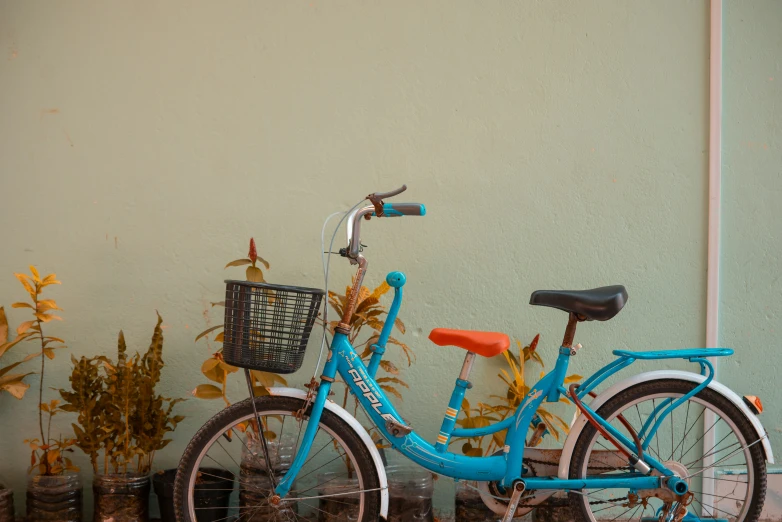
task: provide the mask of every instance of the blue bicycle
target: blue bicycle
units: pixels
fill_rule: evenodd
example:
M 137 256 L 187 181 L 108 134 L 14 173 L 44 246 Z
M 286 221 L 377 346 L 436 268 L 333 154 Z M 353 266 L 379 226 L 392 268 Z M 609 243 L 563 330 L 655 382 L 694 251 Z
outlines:
M 725 348 L 638 352 L 615 350 L 616 359 L 579 384 L 563 385 L 569 362 L 581 347 L 573 342 L 579 323 L 612 319 L 628 301 L 625 287 L 617 285 L 582 291 L 535 291 L 529 304 L 555 308 L 567 313 L 567 326 L 554 368 L 533 387 L 512 417 L 484 428 L 460 429 L 456 425 L 476 355 L 490 357 L 508 350 L 511 342 L 506 334 L 435 328 L 429 338 L 437 345 L 458 347 L 467 351 L 440 428 L 431 443 L 402 418 L 375 378 L 402 300 L 405 275 L 392 271 L 385 280 L 396 291 L 385 325 L 366 365 L 349 341 L 358 295 L 367 267 L 360 240 L 361 222 L 373 218 L 426 215 L 424 205 L 413 203 L 386 203 L 405 188 L 395 191 L 368 195 L 369 205 L 355 207 L 346 214 L 347 244 L 339 253 L 358 268 L 342 317 L 328 345 L 328 356 L 319 379 L 313 379 L 307 391 L 289 388 L 272 388 L 266 396 L 255 396 L 250 369 L 287 374 L 298 370 L 324 294 L 323 290 L 235 281 L 227 281 L 224 350 L 225 362 L 245 368 L 251 397 L 218 413 L 197 432 L 181 459 L 174 491 L 179 521 L 230 520 L 387 520 L 389 503 L 388 483 L 381 453 L 358 419 L 329 399 L 335 379 L 342 378 L 381 437 L 405 457 L 436 474 L 457 480 L 476 481 L 483 501 L 505 521 L 525 513 L 557 491 L 566 491 L 579 521 L 628 520 L 677 522 L 697 520 L 755 522 L 761 514 L 766 488 L 766 461 L 774 463 L 768 437 L 757 416 L 763 409 L 758 397 L 741 397 L 714 379 L 713 358 L 730 356 L 734 351 Z M 541 458 L 550 453 L 526 446 L 526 437 L 542 401 L 557 402 L 564 397 L 577 407 L 577 413 L 557 463 Z M 447 451 L 453 437 L 477 437 L 505 431 L 505 446 L 493 456 L 469 457 Z M 596 394 L 604 380 L 638 361 L 683 359 L 696 365 L 697 372 L 659 370 L 633 375 Z M 222 500 L 203 503 L 222 489 Z

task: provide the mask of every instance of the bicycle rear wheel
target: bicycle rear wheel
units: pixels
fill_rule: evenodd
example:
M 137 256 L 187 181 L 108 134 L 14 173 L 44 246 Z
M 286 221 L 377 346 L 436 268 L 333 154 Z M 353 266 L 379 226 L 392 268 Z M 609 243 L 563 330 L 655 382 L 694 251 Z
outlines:
M 300 421 L 295 414 L 305 405 L 303 400 L 289 397 L 265 396 L 254 400 L 266 436 L 269 461 L 267 465 L 254 422 L 255 418 L 251 398 L 233 405 L 217 414 L 204 425 L 190 442 L 179 464 L 174 493 L 178 522 L 233 521 L 310 521 L 327 522 L 341 520 L 367 522 L 379 519 L 380 489 L 377 470 L 367 448 L 348 424 L 327 409 L 323 411 L 316 436 L 305 464 L 299 472 L 288 496 L 275 505 L 273 501 L 273 481 L 278 484 L 291 464 L 309 420 L 309 410 Z
M 684 520 L 728 520 L 732 522 L 756 522 L 760 514 L 766 492 L 766 465 L 762 446 L 754 429 L 740 410 L 725 397 L 707 388 L 680 405 L 666 417 L 648 446 L 647 453 L 686 480 L 693 495 L 688 506 L 679 505 L 665 488 L 651 490 L 601 489 L 570 493 L 570 501 L 577 520 L 593 522 L 600 520 L 635 521 L 682 520 L 686 513 Z M 629 432 L 617 418 L 621 414 L 637 433 L 655 409 L 666 409 L 663 405 L 684 396 L 696 387 L 696 383 L 671 379 L 662 379 L 639 384 L 620 392 L 599 408 L 597 413 L 610 422 L 612 426 L 630 438 Z M 626 473 L 631 470 L 627 461 L 592 425 L 587 425 L 577 440 L 570 466 L 570 478 Z M 715 438 L 712 448 L 703 448 L 704 435 L 714 432 Z M 709 426 L 704 426 L 704 416 L 707 410 L 714 413 L 714 422 Z M 713 486 L 713 494 L 707 494 L 709 488 L 703 486 Z

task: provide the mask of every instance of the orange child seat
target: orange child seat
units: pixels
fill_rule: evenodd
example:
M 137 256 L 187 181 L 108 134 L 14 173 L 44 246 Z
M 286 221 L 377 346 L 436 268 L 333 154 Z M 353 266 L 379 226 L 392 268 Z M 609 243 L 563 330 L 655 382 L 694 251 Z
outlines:
M 429 338 L 432 342 L 439 346 L 456 346 L 485 357 L 492 357 L 508 350 L 510 346 L 510 339 L 505 333 L 436 328 L 431 331 Z

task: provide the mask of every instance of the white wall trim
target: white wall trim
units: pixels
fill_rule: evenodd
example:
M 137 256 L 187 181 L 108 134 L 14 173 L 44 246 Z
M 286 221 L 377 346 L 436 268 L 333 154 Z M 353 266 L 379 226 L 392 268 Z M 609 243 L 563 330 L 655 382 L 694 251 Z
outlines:
M 722 0 L 710 0 L 710 69 L 709 92 L 710 107 L 709 116 L 709 175 L 708 228 L 707 290 L 706 347 L 719 347 L 719 300 L 721 189 L 721 164 L 722 99 Z M 703 505 L 713 505 L 714 480 L 703 480 Z M 704 437 L 703 442 L 704 450 L 712 448 L 715 442 L 715 430 L 709 430 Z M 715 415 L 708 409 L 704 417 L 705 431 L 715 423 Z M 704 471 L 704 479 L 714 478 L 714 468 Z M 704 466 L 708 467 L 713 464 L 714 456 L 704 458 Z M 716 358 L 710 358 L 716 372 L 717 366 Z M 704 506 L 702 515 L 711 516 Z

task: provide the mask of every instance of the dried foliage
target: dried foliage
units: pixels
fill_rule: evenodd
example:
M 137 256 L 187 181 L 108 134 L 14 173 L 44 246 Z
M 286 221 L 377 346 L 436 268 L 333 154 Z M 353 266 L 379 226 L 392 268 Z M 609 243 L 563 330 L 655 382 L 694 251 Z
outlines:
M 380 298 L 390 290 L 388 283 L 384 281 L 372 291 L 363 285 L 360 289 L 355 310 L 349 322 L 350 330 L 348 337 L 351 344 L 357 348 L 364 347 L 360 357 L 366 366 L 372 354 L 370 347 L 379 340 L 380 334 L 385 324 L 384 318 L 388 313 L 386 307 L 380 303 Z M 375 379 L 381 389 L 399 399 L 403 400 L 399 387 L 409 388 L 408 384 L 399 377 L 400 370 L 394 363 L 388 360 L 381 360 L 380 367 L 387 375 Z M 329 290 L 329 303 L 339 318 L 341 318 L 347 305 L 352 286 L 346 287 L 345 294 L 341 295 Z M 389 344 L 399 346 L 406 360 L 409 367 L 415 359 L 415 355 L 410 347 L 403 342 L 390 336 L 388 340 Z M 393 325 L 400 333 L 405 334 L 405 324 L 397 317 Z M 342 404 L 344 409 L 347 405 L 349 395 L 347 386 L 340 378 L 339 382 L 344 385 L 344 392 Z M 339 320 L 329 321 L 328 327 L 333 336 Z M 365 427 L 370 435 L 376 428 L 372 423 Z M 358 412 L 358 400 L 354 398 L 354 417 Z M 380 448 L 391 447 L 387 445 L 378 444 Z M 345 461 L 350 473 L 349 459 Z M 363 335 L 368 337 L 360 339 Z
M 461 408 L 466 416 L 456 421 L 460 427 L 469 429 L 485 427 L 504 420 L 515 413 L 520 404 L 526 399 L 531 389 L 525 378 L 526 363 L 533 361 L 543 368 L 544 364 L 536 349 L 540 338 L 538 333 L 529 345 L 525 346 L 517 339 L 515 340 L 519 353 L 518 358 L 509 350 L 502 354 L 508 365 L 508 370 L 502 369 L 498 376 L 507 387 L 505 396 L 491 395 L 490 398 L 497 400 L 492 404 L 479 402 L 476 408 L 471 408 L 470 403 L 465 399 Z M 468 439 L 462 446 L 462 451 L 465 455 L 472 456 L 490 455 L 505 444 L 506 430 L 490 434 L 488 446 L 484 450 L 483 445 L 486 436 Z M 560 430 L 567 434 L 569 426 L 562 418 L 550 412 L 542 406 L 537 409 L 537 420 L 544 425 L 547 431 L 559 440 Z M 581 380 L 581 375 L 572 374 L 565 379 L 566 384 Z M 461 438 L 454 438 L 452 444 Z M 569 403 L 565 398 L 562 402 Z
M 43 289 L 48 286 L 61 283 L 53 273 L 41 278 L 36 267 L 29 265 L 31 275 L 20 273 L 14 274 L 30 296 L 30 302 L 17 302 L 12 304 L 12 308 L 29 309 L 33 318 L 20 324 L 16 329 L 17 337 L 11 346 L 23 340 L 40 342 L 40 351 L 25 358 L 22 362 L 40 356 L 41 360 L 38 411 L 40 438 L 25 441 L 33 451 L 32 465 L 30 471 L 37 469 L 40 474 L 53 475 L 62 473 L 69 466 L 64 464 L 62 453 L 69 444 L 61 439 L 54 441 L 50 440 L 51 418 L 55 413 L 48 408 L 56 408 L 56 405 L 46 404 L 43 397 L 46 359 L 55 359 L 55 349 L 65 348 L 63 339 L 44 335 L 43 325 L 55 320 L 62 321 L 61 317 L 54 315 L 53 311 L 61 310 L 53 299 L 42 299 Z M 48 413 L 48 431 L 44 431 L 44 413 Z M 3 323 L 5 324 L 7 338 L 7 323 L 3 312 Z M 17 385 L 17 390 L 23 390 Z
M 25 362 L 38 356 L 38 352 L 28 356 L 22 360 L 5 366 L 0 366 L 0 393 L 6 392 L 18 399 L 22 399 L 30 385 L 24 382 L 24 378 L 35 372 L 19 373 L 9 373 L 13 370 Z M 13 341 L 8 341 L 8 336 L 9 328 L 4 308 L 0 306 L 0 359 L 12 348 L 17 344 L 23 341 L 31 335 L 29 331 L 17 336 Z
M 103 451 L 103 474 L 133 471 L 146 474 L 150 472 L 156 452 L 167 446 L 171 440 L 165 435 L 173 430 L 185 417 L 173 414 L 174 406 L 185 399 L 171 399 L 157 394 L 155 389 L 160 379 L 164 363 L 162 358 L 163 342 L 162 319 L 159 315 L 150 344 L 145 354 L 129 356 L 123 332 L 119 333 L 116 362 L 102 355 L 91 358 L 72 359 L 74 366 L 70 379 L 71 388 L 59 390 L 64 403 L 59 410 L 78 414 L 77 423 L 72 424 L 76 438 L 76 445 L 89 456 L 94 472 L 99 473 L 99 454 Z
M 217 399 L 222 398 L 227 407 L 232 405 L 227 396 L 227 380 L 229 375 L 238 371 L 237 367 L 230 365 L 224 361 L 222 353 L 222 346 L 203 362 L 201 369 L 202 373 L 208 380 L 217 384 L 206 383 L 199 385 L 191 392 L 193 396 L 203 399 Z M 225 268 L 249 265 L 245 272 L 246 280 L 252 282 L 265 282 L 263 271 L 256 265 L 260 263 L 268 270 L 271 265 L 265 260 L 258 256 L 254 238 L 250 238 L 248 257 L 235 260 L 226 264 Z M 273 373 L 251 370 L 254 392 L 255 396 L 269 395 L 268 389 L 278 383 L 287 387 L 287 381 L 279 375 Z M 222 343 L 224 337 L 222 320 L 221 324 L 209 327 L 198 335 L 195 339 L 196 342 L 203 338 L 209 344 L 209 334 L 214 333 L 213 342 Z M 225 306 L 225 301 L 210 303 L 212 308 Z
M 37 470 L 40 475 L 58 475 L 66 471 L 78 472 L 79 468 L 73 465 L 71 460 L 64 454 L 73 452 L 72 446 L 76 443 L 76 438 L 65 439 L 61 436 L 57 439 L 52 439 L 50 434 L 52 418 L 62 410 L 58 409 L 59 400 L 53 400 L 48 403 L 40 404 L 40 411 L 48 415 L 47 443 L 43 444 L 39 438 L 28 439 L 23 442 L 31 448 L 31 463 L 28 473 Z
M 371 292 L 367 286 L 361 286 L 356 303 L 356 308 L 349 322 L 350 328 L 348 339 L 354 347 L 365 347 L 359 356 L 367 364 L 372 354 L 370 347 L 379 340 L 380 334 L 385 324 L 384 318 L 389 312 L 380 302 L 381 297 L 389 291 L 391 287 L 384 281 Z M 402 400 L 402 396 L 399 390 L 399 386 L 409 388 L 408 384 L 397 377 L 400 372 L 395 364 L 387 360 L 381 360 L 380 367 L 389 375 L 375 379 L 385 392 Z M 329 303 L 340 319 L 347 305 L 352 286 L 346 287 L 345 294 L 341 295 L 329 290 Z M 410 347 L 400 340 L 390 336 L 388 340 L 389 344 L 399 346 L 409 367 L 415 359 L 415 355 Z M 394 325 L 400 333 L 405 334 L 405 326 L 401 319 L 396 318 Z M 329 321 L 329 329 L 333 335 L 336 327 L 341 320 Z M 359 339 L 362 335 L 367 330 L 369 330 L 368 338 Z

